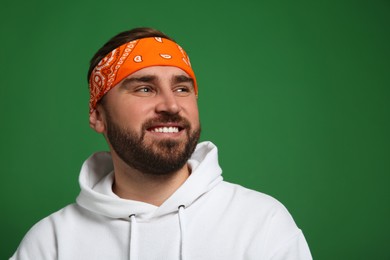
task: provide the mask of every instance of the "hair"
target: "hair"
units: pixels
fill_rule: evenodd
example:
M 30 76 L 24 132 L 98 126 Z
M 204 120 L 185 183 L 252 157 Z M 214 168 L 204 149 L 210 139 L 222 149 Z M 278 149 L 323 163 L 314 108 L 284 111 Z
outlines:
M 89 83 L 90 76 L 93 70 L 100 61 L 109 53 L 113 50 L 122 45 L 128 42 L 139 39 L 151 37 L 159 37 L 168 39 L 174 42 L 174 40 L 162 32 L 158 30 L 152 28 L 144 27 L 134 28 L 134 29 L 122 32 L 113 37 L 100 48 L 95 54 L 90 61 L 90 65 L 87 76 L 87 80 Z

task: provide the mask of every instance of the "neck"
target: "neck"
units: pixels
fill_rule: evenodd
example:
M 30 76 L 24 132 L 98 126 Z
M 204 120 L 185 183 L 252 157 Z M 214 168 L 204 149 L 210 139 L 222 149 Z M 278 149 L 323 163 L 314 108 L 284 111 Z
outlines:
M 178 171 L 165 175 L 157 176 L 159 175 L 146 174 L 135 169 L 129 166 L 119 158 L 113 154 L 114 174 L 113 192 L 121 198 L 126 199 L 139 201 L 154 205 L 159 206 L 175 192 L 186 180 L 190 174 L 190 170 L 186 164 Z

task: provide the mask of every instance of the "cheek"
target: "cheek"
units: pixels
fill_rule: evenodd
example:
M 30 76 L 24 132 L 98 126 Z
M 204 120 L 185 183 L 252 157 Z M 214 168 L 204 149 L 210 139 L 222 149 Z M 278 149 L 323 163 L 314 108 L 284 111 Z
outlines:
M 195 103 L 193 104 L 187 108 L 188 114 L 188 118 L 191 122 L 194 128 L 199 126 L 199 113 L 197 103 Z
M 115 107 L 115 111 L 118 116 L 118 119 L 122 121 L 127 124 L 134 122 L 133 123 L 141 122 L 147 118 L 151 112 L 149 111 L 153 111 L 153 107 L 148 104 L 144 102 L 137 102 L 137 100 L 121 100 L 121 102 L 118 102 Z

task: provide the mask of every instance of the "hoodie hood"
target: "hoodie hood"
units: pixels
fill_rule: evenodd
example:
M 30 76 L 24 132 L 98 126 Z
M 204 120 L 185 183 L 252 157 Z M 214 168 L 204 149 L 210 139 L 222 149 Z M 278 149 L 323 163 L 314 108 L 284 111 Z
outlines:
M 188 207 L 201 196 L 209 191 L 222 181 L 221 170 L 218 163 L 217 147 L 212 142 L 203 142 L 198 144 L 188 163 L 192 170 L 190 175 L 186 181 L 159 207 L 146 203 L 138 201 L 122 199 L 115 195 L 111 189 L 113 181 L 113 166 L 111 156 L 109 152 L 99 152 L 94 154 L 87 159 L 82 166 L 79 178 L 79 182 L 81 191 L 76 201 L 78 205 L 97 214 L 112 218 L 123 218 L 128 219 L 130 215 L 136 215 L 138 220 L 146 220 L 151 219 L 168 214 L 178 212 L 179 206 Z

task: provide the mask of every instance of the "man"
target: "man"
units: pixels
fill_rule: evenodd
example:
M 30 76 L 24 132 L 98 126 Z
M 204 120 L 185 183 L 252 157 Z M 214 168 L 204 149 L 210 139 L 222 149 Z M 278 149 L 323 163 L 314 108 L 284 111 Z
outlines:
M 33 259 L 81 259 L 203 259 L 312 259 L 302 232 L 297 227 L 287 210 L 276 200 L 264 194 L 246 189 L 240 186 L 223 181 L 217 157 L 217 149 L 210 141 L 197 144 L 200 134 L 200 127 L 197 104 L 198 85 L 186 52 L 169 37 L 158 31 L 148 28 L 136 28 L 113 37 L 92 58 L 88 76 L 90 91 L 90 127 L 105 136 L 111 153 L 95 153 L 83 164 L 79 179 L 81 190 L 76 203 L 68 206 L 37 223 L 26 235 L 12 259 L 16 260 Z

